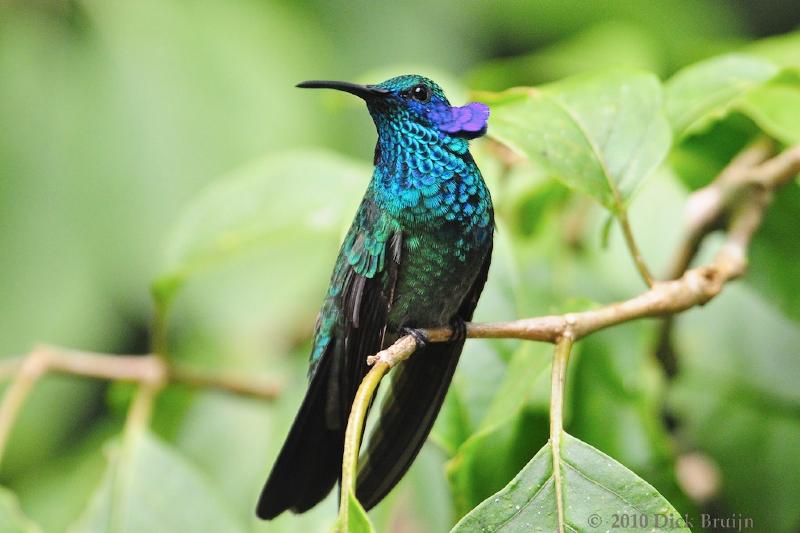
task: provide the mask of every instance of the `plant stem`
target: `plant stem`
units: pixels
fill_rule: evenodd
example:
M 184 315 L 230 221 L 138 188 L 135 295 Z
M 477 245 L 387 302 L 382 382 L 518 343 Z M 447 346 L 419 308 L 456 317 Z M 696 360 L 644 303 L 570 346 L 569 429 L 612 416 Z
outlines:
M 14 425 L 29 395 L 38 381 L 47 369 L 47 363 L 44 358 L 34 353 L 24 361 L 15 377 L 5 392 L 0 409 L 0 464 L 2 463 L 10 436 Z
M 183 384 L 191 387 L 215 389 L 243 396 L 271 400 L 277 398 L 281 392 L 281 387 L 273 381 L 217 371 L 201 370 L 184 365 L 171 364 L 168 368 L 170 382 Z
M 735 198 L 747 188 L 756 185 L 760 172 L 753 171 L 774 154 L 774 142 L 763 138 L 757 140 L 739 153 L 720 173 L 711 183 L 691 194 L 685 206 L 685 228 L 683 240 L 676 253 L 664 279 L 677 279 L 686 271 L 697 252 L 702 239 L 719 224 Z M 785 171 L 779 170 L 775 175 L 788 175 Z M 771 188 L 778 187 L 780 183 L 772 183 Z M 786 152 L 780 156 L 786 158 Z M 778 182 L 782 179 L 778 176 Z
M 550 418 L 550 442 L 552 458 L 552 466 L 555 489 L 558 519 L 558 533 L 563 533 L 565 526 L 563 495 L 563 488 L 561 474 L 561 458 L 560 453 L 561 439 L 563 432 L 563 403 L 567 365 L 574 340 L 572 335 L 568 332 L 557 341 L 553 357 L 551 381 Z
M 363 379 L 356 393 L 348 419 L 345 437 L 342 464 L 341 492 L 340 497 L 339 524 L 341 531 L 348 531 L 349 519 L 349 498 L 351 493 L 355 494 L 359 451 L 367 413 L 378 385 L 381 380 L 392 367 L 409 357 L 417 349 L 417 344 L 412 336 L 406 334 L 386 349 L 368 358 L 368 363 L 372 368 Z
M 156 300 L 155 304 L 153 320 L 153 327 L 150 346 L 152 353 L 165 359 L 167 358 L 168 351 L 167 322 L 169 303 L 161 300 Z
M 377 361 L 372 367 L 360 384 L 353 402 L 349 416 L 345 435 L 342 471 L 340 502 L 340 525 L 342 531 L 348 531 L 349 517 L 349 497 L 351 492 L 355 494 L 358 463 L 358 458 L 363 430 L 367 413 L 378 384 L 391 367 L 387 361 Z
M 626 243 L 635 265 L 640 275 L 648 287 L 653 287 L 654 281 L 634 237 L 628 218 L 627 212 L 623 207 L 616 216 L 620 224 Z

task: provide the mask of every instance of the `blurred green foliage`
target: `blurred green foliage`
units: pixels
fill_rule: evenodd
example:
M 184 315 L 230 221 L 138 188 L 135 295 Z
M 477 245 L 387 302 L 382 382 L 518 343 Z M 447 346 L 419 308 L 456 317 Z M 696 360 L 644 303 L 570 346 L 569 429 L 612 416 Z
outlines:
M 253 514 L 256 497 L 304 392 L 308 340 L 340 239 L 369 176 L 375 131 L 360 104 L 340 95 L 310 97 L 292 87 L 304 78 L 374 80 L 413 70 L 441 81 L 454 103 L 466 100 L 469 89 L 483 91 L 549 83 L 574 74 L 593 77 L 643 68 L 665 80 L 663 99 L 674 137 L 671 153 L 653 174 L 669 142 L 663 135 L 625 190 L 640 186 L 629 213 L 640 247 L 656 273 L 663 272 L 678 241 L 686 192 L 704 185 L 739 148 L 763 131 L 784 143 L 798 142 L 800 33 L 752 42 L 757 36 L 789 30 L 800 15 L 793 2 L 776 3 L 776 19 L 744 2 L 673 0 L 666 2 L 441 2 L 375 3 L 335 1 L 52 1 L 0 3 L 0 354 L 24 353 L 39 341 L 110 352 L 145 353 L 151 321 L 150 284 L 155 280 L 156 296 L 170 302 L 170 355 L 201 368 L 264 374 L 282 382 L 283 394 L 273 403 L 173 387 L 159 397 L 153 427 L 126 449 L 118 445 L 130 389 L 61 377 L 47 378 L 37 387 L 16 425 L 0 477 L 0 531 L 106 531 L 110 522 L 127 531 L 328 531 L 336 511 L 335 496 L 307 514 L 259 524 Z M 686 450 L 703 450 L 721 471 L 721 489 L 708 508 L 719 514 L 753 516 L 760 531 L 790 532 L 800 527 L 795 495 L 799 492 L 800 400 L 796 391 L 800 312 L 797 233 L 798 187 L 794 184 L 779 194 L 754 244 L 748 282 L 677 321 L 676 343 L 682 370 L 674 383 L 665 379 L 653 356 L 657 328 L 651 323 L 630 324 L 579 343 L 570 371 L 566 428 L 572 435 L 609 455 L 658 489 L 680 512 L 695 509 L 674 480 L 675 457 Z M 401 485 L 369 515 L 378 531 L 443 531 L 511 480 L 546 443 L 550 347 L 514 341 L 469 341 L 444 409 L 428 444 Z M 615 225 L 604 248 L 600 232 L 608 217 L 600 206 L 567 189 L 554 176 L 564 168 L 536 157 L 507 169 L 494 144 L 479 140 L 472 148 L 495 198 L 499 227 L 492 271 L 475 319 L 500 320 L 582 308 L 627 297 L 643 288 Z M 644 109 L 652 111 L 661 91 L 654 77 L 642 74 Z M 513 146 L 517 133 L 504 131 L 500 106 L 495 109 L 498 136 Z M 661 422 L 665 401 L 681 424 L 672 433 Z M 546 86 L 541 92 L 565 102 L 562 88 L 574 81 Z M 623 138 L 612 155 L 630 155 L 631 141 Z M 127 479 L 124 492 L 109 490 L 119 478 Z

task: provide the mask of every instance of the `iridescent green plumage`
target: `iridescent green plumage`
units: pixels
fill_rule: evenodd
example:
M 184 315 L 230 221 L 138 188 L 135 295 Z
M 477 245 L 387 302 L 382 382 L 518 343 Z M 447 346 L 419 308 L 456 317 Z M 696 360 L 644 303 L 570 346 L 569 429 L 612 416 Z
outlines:
M 405 329 L 446 325 L 470 319 L 488 273 L 494 225 L 490 195 L 468 149 L 468 139 L 484 134 L 489 110 L 481 104 L 452 108 L 437 84 L 420 76 L 400 76 L 373 87 L 324 82 L 309 82 L 304 86 L 340 88 L 364 97 L 378 130 L 374 175 L 341 248 L 317 324 L 311 359 L 309 391 L 262 494 L 257 514 L 268 519 L 289 508 L 302 513 L 323 498 L 338 478 L 345 424 L 355 391 L 367 368 L 365 358 L 394 342 Z M 395 485 L 416 456 L 439 410 L 463 345 L 463 338 L 449 343 L 430 344 L 396 369 L 376 428 L 370 438 L 358 478 L 357 497 L 367 509 L 373 506 Z

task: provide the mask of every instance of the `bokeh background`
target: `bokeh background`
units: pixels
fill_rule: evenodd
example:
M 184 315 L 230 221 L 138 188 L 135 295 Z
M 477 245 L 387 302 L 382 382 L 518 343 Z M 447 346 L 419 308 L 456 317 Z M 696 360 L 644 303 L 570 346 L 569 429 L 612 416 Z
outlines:
M 454 101 L 463 102 L 469 90 L 538 84 L 604 66 L 627 65 L 648 69 L 665 78 L 689 63 L 797 29 L 800 2 L 695 0 L 587 2 L 575 0 L 533 2 L 423 1 L 398 2 L 210 0 L 70 1 L 0 1 L 0 355 L 22 354 L 39 341 L 111 353 L 147 353 L 153 311 L 149 286 L 205 234 L 209 218 L 253 216 L 256 240 L 185 280 L 170 312 L 170 356 L 202 367 L 272 377 L 284 391 L 275 403 L 171 387 L 160 398 L 153 426 L 212 489 L 243 531 L 328 530 L 336 510 L 333 498 L 307 515 L 259 525 L 252 516 L 256 496 L 303 394 L 309 336 L 339 241 L 369 176 L 375 131 L 361 103 L 341 95 L 298 91 L 292 85 L 307 78 L 376 81 L 397 73 L 420 72 L 440 80 Z M 795 495 L 800 488 L 800 399 L 760 394 L 780 375 L 799 376 L 784 366 L 797 352 L 800 328 L 768 299 L 743 285 L 702 311 L 692 312 L 676 334 L 682 356 L 694 361 L 669 394 L 678 426 L 662 423 L 665 380 L 652 356 L 655 324 L 627 326 L 585 342 L 574 369 L 571 432 L 617 458 L 659 488 L 677 508 L 756 516 L 766 531 L 796 531 L 800 524 Z M 567 309 L 584 298 L 602 302 L 631 295 L 642 288 L 614 231 L 607 250 L 598 238 L 604 218 L 555 184 L 537 182 L 536 187 L 499 184 L 499 166 L 484 155 L 484 171 L 514 228 L 500 233 L 490 285 L 477 317 L 496 320 Z M 37 388 L 14 431 L 0 480 L 17 494 L 22 511 L 47 531 L 64 531 L 81 518 L 105 470 L 104 444 L 121 430 L 131 388 L 51 376 Z M 487 455 L 467 480 L 445 476 L 449 425 L 441 424 L 402 486 L 372 514 L 381 531 L 445 531 L 467 503 L 453 500 L 448 483 L 467 483 L 468 502 L 497 491 L 546 440 L 546 364 L 542 365 L 521 433 L 527 443 L 508 464 L 492 463 L 492 447 L 501 437 L 476 442 Z M 631 215 L 646 256 L 662 271 L 677 240 L 685 185 L 666 178 L 653 180 L 642 192 Z M 546 362 L 547 349 L 508 342 L 470 342 L 455 384 L 466 418 L 479 421 L 515 353 L 523 349 Z M 676 481 L 675 464 L 679 454 L 700 451 L 719 482 L 708 502 L 691 502 Z M 763 382 L 737 388 L 738 378 L 753 374 L 744 360 L 771 357 Z M 247 200 L 224 185 L 258 176 L 260 197 Z M 153 490 L 153 499 L 192 498 L 192 490 Z M 758 324 L 759 337 L 741 329 L 742 324 Z M 704 413 L 718 424 L 712 429 L 699 418 Z M 570 214 L 590 210 L 588 222 Z

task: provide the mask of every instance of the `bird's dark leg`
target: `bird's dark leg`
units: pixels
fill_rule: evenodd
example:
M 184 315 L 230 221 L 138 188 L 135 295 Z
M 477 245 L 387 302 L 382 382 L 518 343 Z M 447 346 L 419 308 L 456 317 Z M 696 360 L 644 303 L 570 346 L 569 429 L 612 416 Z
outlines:
M 404 335 L 409 335 L 413 337 L 416 343 L 418 350 L 424 349 L 427 345 L 428 339 L 425 333 L 420 329 L 409 327 L 400 327 L 400 333 Z
M 451 342 L 459 342 L 464 341 L 467 337 L 467 329 L 466 322 L 459 316 L 454 316 L 450 321 L 450 326 L 452 330 L 451 336 L 449 340 Z

